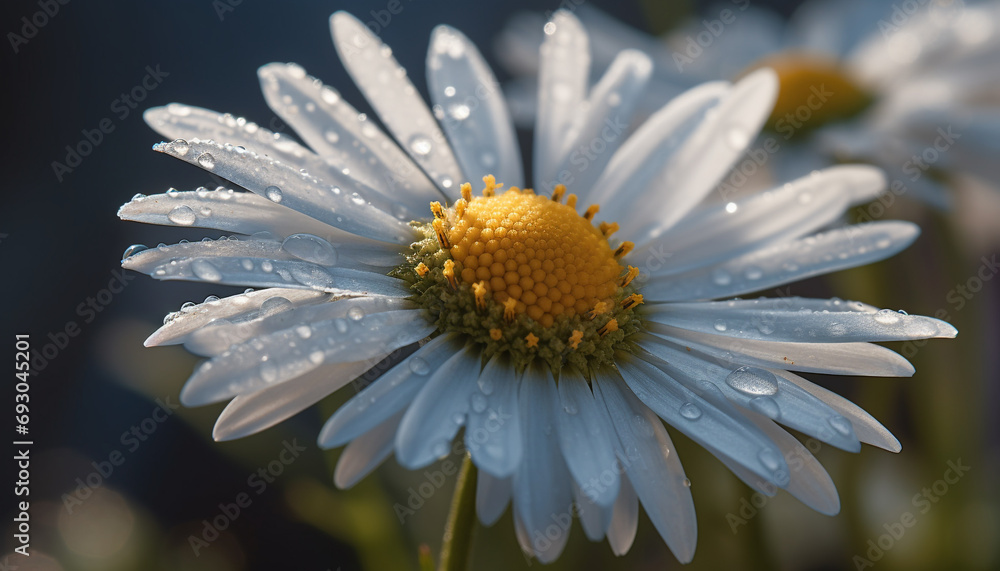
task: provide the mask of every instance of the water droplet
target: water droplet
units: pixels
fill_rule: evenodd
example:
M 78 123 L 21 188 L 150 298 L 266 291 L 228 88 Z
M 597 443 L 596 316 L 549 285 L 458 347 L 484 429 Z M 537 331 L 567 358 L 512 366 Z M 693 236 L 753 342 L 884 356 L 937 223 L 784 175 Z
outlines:
M 449 97 L 453 97 L 456 93 L 456 90 L 454 86 L 446 86 L 443 91 L 444 91 L 445 96 Z
M 179 156 L 185 156 L 189 152 L 190 148 L 189 144 L 186 140 L 182 139 L 176 139 L 173 144 L 173 149 L 175 153 Z
M 410 139 L 409 146 L 412 152 L 420 156 L 425 156 L 429 154 L 433 147 L 431 140 L 425 136 L 421 135 L 416 135 Z
M 715 321 L 714 326 L 715 330 L 721 332 L 725 332 L 727 329 L 727 325 L 725 321 L 720 319 Z
M 679 409 L 680 414 L 685 418 L 691 420 L 695 420 L 699 418 L 702 414 L 702 412 L 698 406 L 693 403 L 685 402 Z
M 266 362 L 260 365 L 259 370 L 260 377 L 267 383 L 273 383 L 278 377 L 278 370 L 276 366 L 271 363 Z
M 417 357 L 412 357 L 409 362 L 409 368 L 412 373 L 421 376 L 427 375 L 430 371 L 429 364 L 423 358 Z
M 261 304 L 259 312 L 259 317 L 266 317 L 291 309 L 293 306 L 292 302 L 286 298 L 279 296 L 275 296 L 267 299 Z
M 321 267 L 315 266 L 300 267 L 296 266 L 291 268 L 290 273 L 285 279 L 293 279 L 303 285 L 313 288 L 323 289 L 332 287 L 334 281 L 332 275 Z M 280 271 L 278 275 L 282 275 Z
M 199 211 L 201 215 L 206 217 L 211 216 L 212 212 L 212 210 L 208 207 L 201 207 Z
M 768 469 L 772 471 L 775 471 L 779 469 L 781 465 L 781 458 L 777 451 L 771 448 L 767 448 L 760 451 L 758 457 L 762 464 Z
M 191 208 L 185 205 L 181 205 L 176 207 L 169 212 L 167 217 L 173 223 L 184 226 L 191 226 L 196 220 L 196 214 Z
M 273 263 L 270 261 L 266 260 L 261 263 L 261 268 L 264 272 L 269 273 L 273 271 L 274 267 L 273 268 Z
M 252 260 L 248 259 L 243 259 L 241 262 L 241 266 L 242 266 L 244 270 L 251 271 L 254 269 L 254 265 Z
M 829 424 L 838 432 L 843 435 L 847 436 L 852 434 L 853 428 L 849 420 L 841 415 L 836 415 L 829 418 Z
M 336 264 L 338 257 L 336 249 L 327 241 L 317 236 L 303 233 L 290 235 L 282 242 L 281 249 L 302 260 L 326 266 L 332 266 Z
M 367 204 L 365 200 L 358 192 L 353 192 L 350 197 L 352 202 L 357 205 L 362 205 Z
M 462 104 L 456 104 L 449 107 L 449 112 L 450 116 L 456 120 L 461 121 L 466 119 L 471 115 L 471 110 L 469 106 Z
M 746 366 L 742 366 L 729 374 L 726 379 L 726 383 L 733 388 L 746 394 L 755 395 L 772 395 L 777 393 L 778 389 L 778 383 L 776 377 L 770 372 L 766 370 L 754 367 Z
M 712 272 L 712 278 L 714 283 L 719 286 L 725 286 L 731 283 L 732 278 L 729 272 L 722 268 L 718 268 Z
M 874 316 L 875 321 L 881 324 L 890 325 L 897 323 L 901 320 L 900 314 L 889 309 L 880 309 Z
M 200 166 L 206 169 L 213 169 L 215 165 L 215 158 L 211 154 L 206 152 L 200 155 L 197 160 Z
M 344 334 L 348 331 L 349 325 L 347 321 L 341 318 L 336 318 L 333 322 L 335 328 L 339 333 Z
M 744 272 L 745 277 L 750 280 L 759 280 L 763 275 L 763 271 L 759 267 L 751 266 L 746 268 Z
M 310 326 L 306 325 L 301 325 L 295 328 L 296 334 L 303 339 L 308 339 L 312 334 L 312 330 Z
M 308 357 L 311 363 L 318 365 L 322 363 L 325 358 L 325 354 L 321 351 L 317 350 L 310 353 Z
M 736 212 L 738 209 L 738 205 L 734 202 L 730 202 L 726 204 L 725 208 L 726 212 L 731 214 Z
M 139 244 L 133 244 L 127 248 L 124 252 L 122 256 L 122 261 L 140 252 L 148 249 L 145 245 Z
M 206 260 L 197 259 L 191 263 L 191 269 L 195 276 L 202 280 L 215 282 L 221 280 L 223 276 L 216 267 Z
M 351 320 L 355 321 L 359 321 L 364 318 L 365 314 L 364 310 L 361 308 L 356 306 L 348 309 L 347 315 Z
M 770 418 L 776 418 L 779 414 L 780 411 L 777 402 L 772 398 L 768 396 L 760 396 L 752 399 L 749 402 L 750 407 L 754 410 Z
M 487 398 L 483 394 L 479 393 L 474 393 L 470 398 L 470 404 L 474 412 L 479 413 L 483 412 L 487 408 L 488 402 Z
M 556 30 L 556 24 L 550 21 L 545 24 L 543 28 L 545 34 L 550 35 L 554 34 Z
M 281 189 L 276 186 L 268 186 L 265 190 L 265 196 L 270 200 L 276 203 L 280 203 L 282 201 L 283 197 Z
M 564 405 L 563 409 L 567 414 L 571 415 L 575 415 L 579 412 L 577 407 L 574 403 L 568 402 Z
M 691 486 L 691 480 L 687 478 L 686 478 L 682 481 L 682 485 L 685 487 L 690 488 Z
M 339 134 L 333 130 L 329 130 L 325 132 L 324 137 L 328 142 L 332 144 L 336 144 L 339 140 Z

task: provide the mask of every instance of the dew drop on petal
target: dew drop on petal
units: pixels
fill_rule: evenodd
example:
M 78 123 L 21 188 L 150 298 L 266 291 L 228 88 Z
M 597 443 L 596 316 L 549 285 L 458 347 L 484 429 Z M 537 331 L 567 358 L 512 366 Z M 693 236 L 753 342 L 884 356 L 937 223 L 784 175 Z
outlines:
M 772 398 L 768 396 L 760 396 L 752 399 L 749 402 L 750 407 L 754 410 L 770 418 L 776 418 L 779 414 L 780 411 L 777 402 Z
M 409 362 L 409 368 L 412 373 L 421 376 L 427 375 L 430 371 L 429 364 L 422 357 L 413 357 Z
M 281 249 L 302 260 L 326 266 L 332 266 L 336 264 L 338 257 L 337 251 L 329 242 L 315 235 L 303 233 L 290 235 L 282 242 Z
M 779 469 L 781 465 L 780 460 L 780 455 L 773 449 L 767 448 L 759 452 L 758 457 L 763 465 L 770 470 L 774 471 Z
M 282 201 L 283 197 L 281 189 L 276 186 L 268 186 L 265 190 L 265 196 L 270 200 L 276 203 L 280 203 Z
M 292 308 L 293 306 L 292 302 L 286 298 L 279 296 L 275 296 L 267 299 L 261 304 L 259 312 L 259 317 L 265 317 L 285 311 Z
M 425 156 L 429 154 L 433 147 L 431 140 L 425 136 L 421 135 L 414 135 L 409 142 L 409 147 L 413 153 L 419 156 Z
M 211 154 L 206 152 L 200 155 L 197 160 L 200 166 L 206 169 L 213 169 L 215 165 L 215 158 Z
M 215 282 L 221 280 L 223 276 L 213 264 L 205 260 L 199 260 L 192 261 L 191 265 L 191 269 L 195 276 L 202 280 Z
M 310 326 L 306 325 L 300 325 L 295 328 L 296 334 L 303 339 L 308 339 L 312 334 L 312 330 Z
M 839 433 L 846 436 L 851 434 L 853 430 L 853 427 L 848 419 L 840 415 L 836 415 L 829 418 L 829 424 Z
M 680 414 L 685 418 L 691 420 L 695 420 L 701 417 L 702 413 L 701 409 L 695 404 L 690 402 L 683 403 L 679 409 Z
M 477 413 L 481 413 L 487 408 L 488 402 L 487 398 L 483 394 L 479 393 L 474 393 L 470 398 L 470 405 L 473 411 Z
M 776 377 L 770 372 L 764 369 L 747 366 L 742 366 L 730 373 L 726 379 L 726 383 L 733 388 L 746 394 L 753 395 L 772 395 L 777 393 L 778 389 L 778 385 Z
M 725 332 L 727 329 L 727 325 L 725 321 L 720 319 L 715 321 L 714 326 L 715 330 L 721 332 Z
M 308 357 L 311 363 L 318 365 L 324 361 L 325 357 L 324 352 L 317 350 L 310 353 Z
M 169 212 L 167 216 L 168 220 L 176 224 L 184 226 L 191 226 L 196 220 L 196 214 L 191 208 L 185 205 L 181 205 L 176 207 Z
M 145 245 L 139 244 L 133 244 L 127 248 L 124 252 L 122 256 L 122 261 L 140 252 L 148 249 Z
M 189 152 L 190 148 L 189 144 L 186 140 L 182 139 L 178 139 L 173 142 L 173 149 L 175 153 L 179 156 L 185 156 Z
M 881 324 L 890 325 L 897 323 L 901 320 L 900 314 L 889 309 L 880 309 L 874 316 L 875 321 Z

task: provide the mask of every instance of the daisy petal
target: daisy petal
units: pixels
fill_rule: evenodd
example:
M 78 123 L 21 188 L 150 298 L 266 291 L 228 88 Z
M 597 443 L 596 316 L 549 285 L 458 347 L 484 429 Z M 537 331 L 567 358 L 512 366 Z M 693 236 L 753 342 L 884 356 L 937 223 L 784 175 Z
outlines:
M 589 196 L 589 201 L 602 204 L 602 214 L 609 220 L 621 220 L 628 216 L 635 208 L 636 201 L 645 194 L 645 189 L 652 184 L 659 169 L 670 160 L 702 121 L 706 113 L 717 105 L 731 90 L 729 82 L 709 82 L 694 88 L 671 100 L 640 125 L 613 156 Z
M 614 436 L 605 425 L 590 387 L 581 373 L 575 369 L 563 368 L 558 385 L 559 405 L 555 413 L 556 426 L 563 455 L 570 472 L 589 500 L 605 508 L 611 508 L 618 494 L 619 480 L 613 440 Z
M 463 179 L 463 174 L 447 141 L 427 106 L 393 56 L 391 50 L 358 19 L 344 11 L 337 11 L 330 17 L 330 25 L 334 44 L 344 66 L 367 100 L 378 113 L 379 117 L 412 158 L 447 195 L 458 198 L 458 188 Z
M 524 458 L 514 477 L 513 487 L 515 513 L 521 519 L 535 555 L 544 563 L 555 561 L 567 542 L 572 520 L 572 496 L 569 473 L 560 453 L 553 417 L 559 400 L 558 393 L 550 371 L 536 365 L 527 369 L 518 394 L 523 440 Z M 555 538 L 548 531 L 554 524 L 559 530 Z
M 841 415 L 849 420 L 859 440 L 865 443 L 893 452 L 898 452 L 902 449 L 899 441 L 884 426 L 868 413 L 842 396 L 817 385 L 799 376 L 784 370 L 770 369 L 773 374 L 790 382 L 819 399 Z
M 646 192 L 657 192 L 655 200 L 648 199 L 637 209 L 632 204 L 631 216 L 621 219 L 622 230 L 640 238 L 636 242 L 643 242 L 642 233 L 653 235 L 671 226 L 681 219 L 713 190 L 754 139 L 772 109 L 778 90 L 777 76 L 772 70 L 765 68 L 751 73 L 738 82 L 713 111 L 695 130 L 654 178 Z M 667 193 L 658 192 L 669 188 Z
M 640 51 L 628 50 L 620 53 L 606 73 L 596 85 L 572 124 L 572 139 L 565 145 L 554 172 L 556 179 L 545 180 L 540 190 L 551 193 L 556 181 L 570 183 L 573 192 L 582 197 L 586 197 L 615 152 L 627 137 L 627 130 L 651 74 L 652 61 Z
M 189 142 L 179 140 L 155 145 L 154 149 L 198 166 L 267 198 L 336 228 L 371 239 L 400 244 L 410 242 L 414 235 L 412 229 L 384 210 L 373 206 L 370 201 L 379 198 L 373 193 L 367 194 L 345 192 L 289 165 L 266 156 L 210 141 L 193 140 Z
M 182 243 L 139 251 L 122 261 L 122 268 L 143 272 L 159 280 L 184 280 L 259 287 L 291 287 L 312 289 L 341 294 L 365 294 L 403 297 L 409 293 L 404 282 L 381 273 L 346 267 L 333 267 L 309 261 L 291 254 L 276 241 L 266 240 L 241 240 L 221 239 L 216 241 Z M 331 249 L 321 252 L 323 258 L 312 257 L 321 261 L 333 260 L 338 265 L 359 266 L 348 259 L 341 260 Z M 318 245 L 319 238 L 311 237 L 307 241 Z
M 659 275 L 673 274 L 716 263 L 759 248 L 767 244 L 804 235 L 836 222 L 853 202 L 853 198 L 863 196 L 867 201 L 873 199 L 886 185 L 884 174 L 876 168 L 863 165 L 842 165 L 815 172 L 775 189 L 723 204 L 714 204 L 693 212 L 667 231 L 633 253 L 633 258 L 646 259 L 652 273 Z M 663 268 L 651 269 L 655 263 Z
M 638 522 L 638 498 L 627 476 L 621 479 L 619 495 L 613 507 L 611 520 L 607 532 L 607 539 L 613 553 L 617 556 L 623 556 L 628 552 L 634 541 L 637 532 Z
M 567 135 L 575 116 L 586 97 L 590 60 L 587 34 L 578 20 L 569 11 L 557 10 L 545 28 L 546 35 L 540 49 L 540 60 L 538 100 L 538 118 L 535 131 L 533 164 L 535 169 L 534 186 L 541 189 L 551 187 L 550 181 L 556 180 L 559 160 L 566 148 Z
M 790 475 L 791 480 L 786 490 L 809 507 L 826 515 L 836 515 L 840 509 L 839 495 L 833 482 L 828 473 L 814 456 L 794 437 L 763 416 L 748 411 L 743 413 L 760 429 L 773 440 L 792 469 Z
M 731 365 L 725 366 L 654 337 L 646 335 L 638 340 L 638 345 L 661 360 L 657 365 L 674 379 L 684 384 L 693 390 L 697 390 L 699 381 L 707 381 L 715 385 L 729 401 L 743 408 L 757 412 L 829 444 L 851 452 L 860 451 L 860 443 L 846 419 L 819 399 L 782 378 L 775 377 L 768 370 Z
M 911 244 L 919 233 L 919 228 L 910 222 L 887 221 L 846 227 L 814 235 L 790 242 L 771 245 L 715 266 L 696 269 L 669 276 L 653 275 L 643 287 L 642 293 L 650 301 L 687 301 L 699 299 L 725 298 L 761 290 L 819 275 L 875 262 L 893 255 Z
M 827 343 L 775 342 L 752 339 L 735 339 L 709 334 L 683 330 L 651 322 L 647 330 L 679 346 L 686 347 L 728 362 L 767 367 L 778 367 L 789 370 L 844 375 L 887 376 L 911 376 L 914 372 L 912 365 L 900 355 L 884 347 L 867 343 Z
M 370 360 L 322 366 L 311 372 L 282 384 L 262 389 L 249 394 L 237 395 L 220 414 L 213 428 L 213 439 L 217 441 L 228 441 L 257 433 L 273 426 L 291 417 L 347 384 L 372 367 Z
M 771 341 L 801 341 L 821 343 L 898 341 L 915 339 L 955 337 L 958 331 L 949 324 L 933 318 L 907 315 L 889 309 L 866 311 L 836 310 L 840 307 L 852 306 L 851 302 L 842 302 L 837 306 L 823 300 L 802 300 L 798 298 L 765 299 L 659 304 L 648 304 L 644 317 L 657 323 L 687 330 L 742 339 L 753 339 Z
M 387 419 L 370 431 L 352 441 L 341 454 L 336 466 L 334 476 L 334 484 L 341 489 L 350 488 L 376 468 L 390 456 L 393 450 L 394 438 L 403 415 L 401 411 L 395 415 Z
M 512 476 L 522 458 L 522 447 L 517 396 L 520 378 L 509 359 L 496 356 L 486 364 L 477 381 L 480 390 L 470 396 L 470 409 L 467 415 L 465 434 L 466 447 L 477 467 L 482 471 L 499 478 Z
M 496 478 L 485 472 L 480 472 L 477 476 L 476 511 L 478 518 L 483 525 L 491 526 L 502 516 L 511 497 L 512 477 L 502 478 Z
M 616 363 L 625 382 L 642 402 L 670 424 L 706 448 L 711 448 L 752 470 L 758 477 L 774 482 L 780 486 L 787 484 L 788 478 L 787 466 L 767 437 L 737 413 L 729 403 L 710 402 L 704 395 L 712 396 L 719 391 L 709 383 L 696 393 L 680 383 L 655 366 L 633 355 L 619 352 L 616 356 Z
M 434 329 L 418 309 L 379 313 L 363 317 L 359 320 L 348 320 L 341 318 L 290 328 L 239 344 L 200 366 L 186 383 L 181 393 L 181 402 L 187 406 L 206 404 L 288 381 L 315 369 L 323 363 L 349 362 L 383 356 L 398 348 L 414 342 L 432 333 Z M 337 303 L 349 304 L 351 300 L 345 300 Z
M 465 176 L 463 180 L 478 181 L 490 173 L 509 186 L 524 186 L 520 149 L 499 83 L 475 46 L 465 35 L 451 27 L 439 25 L 433 31 L 427 57 L 428 88 L 436 109 L 441 109 L 441 120 Z
M 318 438 L 318 445 L 325 449 L 338 447 L 371 430 L 379 423 L 408 406 L 430 378 L 430 373 L 435 371 L 457 352 L 460 348 L 451 335 L 440 335 L 421 347 L 414 353 L 385 373 L 342 406 L 335 413 L 325 424 Z
M 311 290 L 280 288 L 268 288 L 235 295 L 220 299 L 210 300 L 168 315 L 163 325 L 147 338 L 143 345 L 149 347 L 184 343 L 191 334 L 214 320 L 227 319 L 232 321 L 257 317 L 264 303 L 273 300 L 268 307 L 268 311 L 276 309 L 282 311 L 304 305 L 330 301 L 332 294 Z
M 471 381 L 480 375 L 481 365 L 478 351 L 467 345 L 436 369 L 407 410 L 396 438 L 396 453 L 399 463 L 409 469 L 416 469 L 427 465 L 449 453 L 451 441 L 464 423 L 472 392 L 478 390 Z
M 660 419 L 629 390 L 618 383 L 618 379 L 606 377 L 599 373 L 594 378 L 626 456 L 628 477 L 652 522 L 668 546 L 681 563 L 690 562 L 693 558 L 697 535 L 694 506 L 688 482 L 675 449 Z
M 613 506 L 603 507 L 593 502 L 578 484 L 572 481 L 574 505 L 582 527 L 587 538 L 592 541 L 599 541 L 604 538 L 612 516 Z M 617 489 L 615 499 L 617 500 Z
M 442 196 L 436 187 L 396 144 L 365 115 L 360 113 L 340 96 L 337 91 L 305 73 L 301 67 L 295 64 L 272 63 L 258 69 L 262 90 L 269 105 L 287 123 L 325 160 L 338 170 L 348 169 L 352 177 L 387 196 L 395 199 L 406 208 L 394 209 L 394 215 L 408 219 L 417 217 L 407 212 L 425 212 L 429 201 L 440 200 Z

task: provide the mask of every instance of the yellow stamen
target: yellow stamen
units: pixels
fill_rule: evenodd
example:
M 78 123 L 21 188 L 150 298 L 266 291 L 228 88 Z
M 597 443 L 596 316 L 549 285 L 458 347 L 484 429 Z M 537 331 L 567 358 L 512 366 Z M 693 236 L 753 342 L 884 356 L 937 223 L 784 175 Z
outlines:
M 430 209 L 436 219 L 444 219 L 444 211 L 441 203 L 437 201 L 430 202 Z
M 615 250 L 614 255 L 615 259 L 620 259 L 626 255 L 631 252 L 634 247 L 634 243 L 629 241 L 625 241 Z
M 423 277 L 427 274 L 429 270 L 428 266 L 425 263 L 421 262 L 414 268 L 419 277 Z
M 602 337 L 619 329 L 617 319 L 612 319 L 598 330 L 598 334 Z
M 432 223 L 440 245 L 444 249 L 450 249 L 451 245 L 446 232 L 443 219 L 439 218 L 435 218 Z
M 639 275 L 639 271 L 636 267 L 629 265 L 626 275 L 622 277 L 620 283 L 619 282 L 620 287 L 626 287 Z
M 614 233 L 620 229 L 619 224 L 614 222 L 610 223 L 602 221 L 599 226 L 599 229 L 606 239 Z
M 455 262 L 449 259 L 445 261 L 444 265 L 443 274 L 446 278 L 453 289 L 457 289 L 458 285 L 458 282 L 455 275 Z
M 528 348 L 532 348 L 537 347 L 539 338 L 532 333 L 528 333 L 528 334 L 524 339 L 526 340 Z
M 579 330 L 574 330 L 569 340 L 569 345 L 573 350 L 577 349 L 584 336 L 583 332 Z
M 562 199 L 566 191 L 566 186 L 562 184 L 557 184 L 554 188 L 552 196 L 552 200 L 556 202 L 561 202 Z
M 576 195 L 571 193 L 571 194 L 567 195 L 566 201 L 566 205 L 572 208 L 576 207 L 577 200 L 577 196 Z
M 590 222 L 593 220 L 594 216 L 598 213 L 599 209 L 599 205 L 594 204 L 589 207 L 583 215 L 583 218 Z
M 621 307 L 624 309 L 630 309 L 644 302 L 641 294 L 634 293 L 621 301 Z
M 593 319 L 602 314 L 608 312 L 609 306 L 605 301 L 599 301 L 594 304 L 593 308 L 587 315 L 589 319 Z
M 490 174 L 483 177 L 483 181 L 485 185 L 483 192 L 483 197 L 491 197 L 495 195 L 495 190 L 500 189 L 504 184 L 497 184 L 494 175 Z
M 503 333 L 501 329 L 497 328 L 490 328 L 489 332 L 491 339 L 495 341 L 499 341 L 502 337 Z
M 472 196 L 471 192 L 472 192 L 470 183 L 466 182 L 461 185 L 460 189 L 462 198 L 467 202 L 472 200 Z
M 487 301 L 487 297 L 488 291 L 484 282 L 480 281 L 473 284 L 472 286 L 476 302 L 477 309 L 481 310 L 485 310 Z
M 504 317 L 505 321 L 509 322 L 513 321 L 516 315 L 517 300 L 510 296 L 504 303 Z
M 456 218 L 460 219 L 463 217 L 468 204 L 466 199 L 462 198 L 462 199 L 457 200 L 454 207 L 455 211 Z

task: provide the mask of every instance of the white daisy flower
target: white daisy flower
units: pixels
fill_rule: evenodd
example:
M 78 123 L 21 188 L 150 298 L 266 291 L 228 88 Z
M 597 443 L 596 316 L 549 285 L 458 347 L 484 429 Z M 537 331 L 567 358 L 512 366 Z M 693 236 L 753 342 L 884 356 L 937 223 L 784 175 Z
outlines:
M 787 24 L 770 12 L 740 0 L 720 4 L 660 39 L 643 34 L 584 4 L 576 12 L 592 37 L 596 71 L 606 69 L 620 49 L 643 49 L 656 62 L 650 88 L 640 107 L 651 114 L 664 99 L 705 81 L 735 78 L 756 67 L 769 66 L 780 75 L 780 96 L 768 123 L 783 151 L 768 158 L 779 181 L 836 163 L 857 161 L 879 165 L 897 185 L 891 190 L 944 208 L 950 201 L 944 186 L 956 186 L 967 176 L 1000 186 L 1000 171 L 995 160 L 1000 132 L 1000 2 L 969 3 L 946 0 L 900 2 L 896 0 L 811 0 L 798 9 Z M 497 57 L 519 78 L 507 86 L 516 122 L 529 125 L 536 113 L 534 92 L 542 16 L 526 13 L 513 18 L 497 39 Z
M 795 373 L 910 376 L 914 368 L 901 356 L 872 342 L 956 336 L 954 327 L 937 320 L 835 299 L 734 298 L 811 276 L 881 260 L 912 243 L 919 229 L 905 221 L 826 229 L 854 202 L 868 200 L 886 184 L 880 171 L 868 166 L 837 166 L 730 204 L 700 204 L 744 150 L 770 113 L 778 88 L 774 72 L 760 69 L 736 83 L 705 83 L 667 103 L 628 137 L 609 135 L 609 126 L 630 120 L 652 71 L 648 55 L 623 50 L 594 88 L 588 90 L 589 37 L 575 17 L 560 11 L 544 27 L 534 159 L 536 189 L 555 179 L 576 148 L 599 140 L 603 149 L 582 174 L 543 195 L 525 189 L 520 152 L 499 85 L 474 45 L 458 31 L 441 25 L 432 34 L 426 65 L 433 107 L 428 107 L 385 45 L 352 15 L 337 11 L 329 21 L 340 58 L 389 133 L 295 64 L 266 64 L 259 72 L 266 100 L 311 148 L 233 116 L 177 104 L 146 111 L 148 123 L 171 140 L 154 148 L 220 176 L 252 192 L 204 189 L 133 198 L 118 213 L 125 220 L 217 229 L 235 236 L 126 252 L 122 266 L 165 280 L 190 280 L 266 288 L 183 308 L 147 339 L 146 345 L 180 344 L 205 357 L 180 394 L 187 406 L 230 400 L 213 430 L 219 441 L 256 433 L 301 411 L 369 370 L 379 377 L 330 417 L 318 439 L 324 449 L 346 445 L 334 474 L 337 486 L 350 487 L 391 455 L 407 468 L 419 469 L 448 454 L 459 431 L 479 475 L 475 508 L 482 523 L 495 523 L 511 500 L 522 549 L 547 562 L 559 556 L 569 532 L 552 526 L 575 512 L 590 540 L 607 539 L 616 555 L 626 553 L 635 537 L 639 501 L 678 560 L 692 560 L 697 533 L 690 486 L 663 421 L 708 449 L 758 491 L 780 486 L 823 514 L 839 511 L 838 495 L 823 467 L 780 424 L 851 452 L 863 442 L 898 452 L 898 440 L 860 408 Z M 387 371 L 387 358 L 418 341 L 421 347 Z M 792 453 L 805 460 L 792 470 L 785 459 Z

